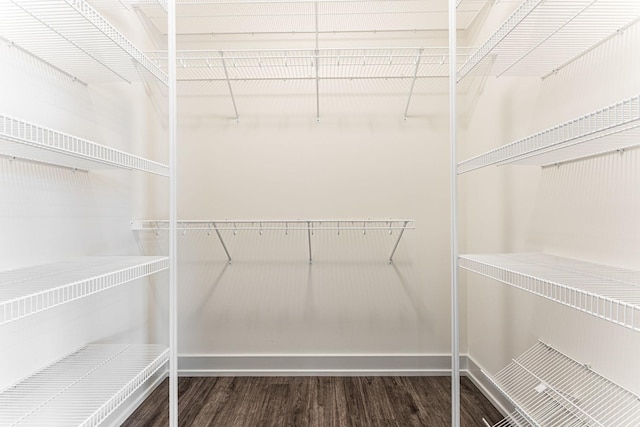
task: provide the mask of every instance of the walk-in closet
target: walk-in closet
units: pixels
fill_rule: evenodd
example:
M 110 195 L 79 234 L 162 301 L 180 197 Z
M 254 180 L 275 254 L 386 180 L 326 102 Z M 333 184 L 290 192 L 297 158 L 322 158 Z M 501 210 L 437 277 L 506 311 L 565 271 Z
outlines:
M 0 426 L 545 426 L 640 427 L 640 126 L 640 1 L 633 0 L 0 0 Z

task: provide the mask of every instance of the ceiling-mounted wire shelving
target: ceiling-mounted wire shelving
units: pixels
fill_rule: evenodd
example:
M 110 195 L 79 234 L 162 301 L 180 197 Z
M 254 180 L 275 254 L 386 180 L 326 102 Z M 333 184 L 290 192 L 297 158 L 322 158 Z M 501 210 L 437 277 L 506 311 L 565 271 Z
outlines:
M 312 236 L 317 232 L 332 232 L 338 235 L 343 232 L 358 232 L 364 235 L 368 232 L 385 232 L 391 235 L 396 234 L 392 249 L 388 259 L 389 264 L 393 262 L 393 258 L 406 229 L 415 229 L 414 220 L 407 219 L 297 219 L 295 220 L 184 220 L 177 221 L 177 229 L 184 234 L 191 231 L 203 231 L 209 234 L 216 234 L 224 251 L 231 264 L 232 258 L 222 232 L 229 232 L 235 235 L 239 232 L 255 232 L 261 234 L 271 232 L 278 232 L 285 236 L 289 233 L 304 232 L 307 236 L 309 262 L 313 261 L 312 250 Z M 169 223 L 165 220 L 135 220 L 131 222 L 132 230 L 137 231 L 152 231 L 157 233 L 161 230 L 169 230 Z
M 0 325 L 12 321 L 118 286 L 161 271 L 168 268 L 168 257 L 122 256 L 111 256 L 109 257 L 90 257 L 0 272 Z
M 297 36 L 308 34 L 326 35 L 352 33 L 426 32 L 447 31 L 447 3 L 439 0 L 278 0 L 274 1 L 256 0 L 177 0 L 178 37 L 203 36 L 286 34 Z M 458 6 L 458 30 L 464 30 L 469 27 L 490 0 L 462 0 Z M 142 9 L 161 32 L 166 28 L 166 15 L 161 4 L 152 0 L 133 0 L 131 4 Z
M 520 289 L 627 328 L 640 332 L 640 272 L 626 269 L 596 264 L 540 253 L 518 253 L 514 254 L 470 254 L 460 255 L 459 260 L 460 267 Z
M 121 168 L 131 170 L 138 170 L 163 176 L 168 176 L 169 172 L 166 165 L 156 162 L 80 138 L 75 136 L 12 117 L 0 114 L 0 155 L 57 165 L 75 169 L 88 170 L 104 168 Z
M 463 173 L 491 165 L 514 164 L 548 166 L 610 152 L 640 146 L 640 94 L 569 121 L 464 161 L 458 164 L 458 173 Z
M 237 120 L 243 107 L 237 104 L 233 86 L 244 82 L 263 81 L 280 82 L 311 81 L 316 82 L 308 88 L 316 99 L 316 115 L 319 120 L 321 99 L 325 90 L 323 82 L 341 80 L 347 81 L 360 80 L 392 80 L 406 83 L 397 94 L 407 97 L 404 114 L 405 119 L 415 90 L 415 81 L 420 81 L 422 87 L 432 86 L 438 90 L 445 86 L 448 79 L 448 49 L 437 47 L 414 48 L 410 47 L 393 48 L 344 48 L 233 50 L 179 51 L 177 55 L 177 80 L 179 90 L 196 90 L 199 94 L 211 89 L 211 83 L 219 83 L 216 95 L 226 95 L 231 98 Z M 167 67 L 167 52 L 148 52 L 149 57 L 163 70 Z M 458 50 L 457 59 L 461 65 L 471 52 L 470 47 Z
M 493 376 L 483 373 L 517 409 L 520 416 L 527 421 L 524 425 L 541 426 L 640 426 L 640 397 L 596 373 L 587 365 L 579 363 L 547 344 L 539 342 Z M 519 424 L 502 424 L 506 425 L 521 425 Z
M 159 68 L 87 2 L 83 0 L 5 0 L 0 3 L 0 36 L 21 47 L 44 61 L 86 83 L 118 81 L 132 82 L 147 80 L 156 80 L 165 85 L 169 84 L 167 74 Z
M 547 77 L 558 71 L 614 35 L 620 33 L 640 20 L 640 3 L 636 0 L 525 0 L 514 12 L 460 68 L 458 74 L 459 81 L 471 74 L 503 76 L 520 75 Z
M 26 378 L 18 383 L 0 391 L 0 426 L 40 426 L 47 425 L 70 426 L 97 426 L 106 419 L 142 385 L 154 376 L 168 361 L 168 350 L 165 346 L 155 345 L 90 344 Z

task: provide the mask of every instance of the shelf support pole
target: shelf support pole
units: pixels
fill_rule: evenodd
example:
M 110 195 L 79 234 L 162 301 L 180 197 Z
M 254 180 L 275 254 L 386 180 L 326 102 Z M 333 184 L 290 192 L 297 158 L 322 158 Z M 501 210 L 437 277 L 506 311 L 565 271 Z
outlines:
M 229 77 L 228 71 L 225 60 L 223 51 L 219 51 L 220 56 L 222 60 L 223 68 L 228 88 L 231 98 L 236 118 L 236 122 L 239 122 L 239 116 L 236 104 L 234 95 Z
M 405 221 L 403 225 L 403 228 L 401 229 L 397 239 L 396 240 L 395 244 L 389 257 L 389 264 L 393 263 L 393 257 L 396 251 L 400 241 L 407 226 L 408 222 L 409 221 Z
M 177 128 L 177 79 L 176 60 L 177 56 L 176 43 L 176 0 L 168 0 L 167 4 L 168 76 L 168 99 L 169 109 L 168 113 L 169 133 L 169 254 L 170 261 L 169 274 L 169 427 L 178 427 L 178 387 L 177 366 L 178 330 L 177 323 L 178 319 L 177 286 L 178 275 L 177 270 Z
M 319 34 L 318 11 L 318 3 L 316 0 L 314 3 L 314 10 L 315 32 L 315 49 L 314 53 L 315 57 L 315 70 L 316 92 L 316 122 L 320 122 L 320 114 L 319 91 L 319 66 L 318 62 L 319 58 Z
M 311 236 L 311 224 L 313 224 L 309 221 L 307 222 L 308 240 L 308 246 L 309 260 L 309 264 L 313 263 L 312 262 L 312 255 Z
M 227 247 L 216 224 L 215 222 L 212 224 L 219 240 L 221 244 L 228 259 L 228 263 L 230 264 L 232 263 L 232 259 L 229 252 Z
M 451 387 L 451 427 L 460 427 L 460 383 L 459 340 L 459 293 L 458 270 L 458 236 L 457 223 L 458 219 L 457 202 L 457 121 L 457 110 L 456 106 L 457 96 L 457 19 L 456 0 L 449 0 L 448 10 L 449 20 L 448 28 L 449 36 L 449 84 L 450 106 L 450 180 L 451 190 L 450 195 L 451 209 L 451 261 Z
M 416 62 L 414 71 L 407 102 L 406 105 L 404 113 L 404 120 L 407 120 L 407 116 L 414 88 L 421 60 L 421 56 L 424 50 L 425 49 L 419 49 L 416 59 Z

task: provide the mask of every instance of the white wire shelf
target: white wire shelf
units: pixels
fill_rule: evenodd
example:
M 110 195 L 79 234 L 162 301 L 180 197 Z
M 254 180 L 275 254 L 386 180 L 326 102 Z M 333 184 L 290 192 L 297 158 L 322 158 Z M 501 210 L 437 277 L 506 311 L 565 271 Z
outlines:
M 200 36 L 251 35 L 278 34 L 297 36 L 317 34 L 331 36 L 335 34 L 356 33 L 422 32 L 446 31 L 448 23 L 447 16 L 447 3 L 440 0 L 325 0 L 318 1 L 302 0 L 194 0 L 178 0 L 177 5 L 177 37 Z M 488 1 L 484 0 L 466 0 L 458 2 L 457 13 L 458 30 L 465 30 L 470 26 Z M 143 10 L 158 29 L 164 33 L 167 27 L 165 5 L 153 0 L 137 0 L 130 3 Z
M 107 418 L 111 413 L 168 362 L 168 350 L 165 346 L 155 345 L 90 344 L 8 388 L 0 392 L 0 426 L 97 426 Z
M 183 51 L 177 52 L 177 80 L 179 89 L 195 89 L 195 93 L 202 94 L 210 90 L 212 84 L 217 85 L 216 95 L 228 95 L 231 99 L 236 119 L 239 119 L 242 105 L 238 106 L 234 92 L 242 82 L 265 81 L 275 82 L 314 81 L 306 89 L 316 97 L 316 117 L 319 121 L 322 99 L 331 88 L 323 82 L 334 80 L 389 80 L 400 82 L 394 90 L 394 95 L 406 96 L 404 115 L 406 119 L 418 80 L 420 86 L 446 87 L 448 80 L 448 49 L 437 47 L 421 48 L 401 47 L 399 48 L 315 49 L 283 49 Z M 151 52 L 147 53 L 161 69 L 167 69 L 167 52 Z M 471 49 L 461 48 L 457 57 L 459 64 L 463 63 Z
M 464 161 L 458 164 L 458 173 L 460 174 L 491 165 L 514 164 L 547 166 L 619 150 L 640 146 L 640 94 L 569 121 Z
M 520 254 L 462 255 L 458 258 L 460 267 L 586 313 L 636 331 L 640 331 L 640 272 L 636 271 L 585 262 L 541 253 L 518 253 Z
M 204 231 L 209 234 L 216 233 L 230 264 L 232 259 L 222 232 L 231 232 L 234 236 L 239 232 L 255 232 L 261 234 L 269 232 L 279 232 L 286 236 L 290 232 L 307 232 L 309 262 L 312 262 L 312 236 L 317 232 L 333 232 L 339 235 L 343 232 L 358 232 L 364 235 L 368 232 L 385 232 L 391 234 L 396 233 L 396 239 L 388 259 L 389 264 L 393 262 L 393 257 L 406 229 L 415 229 L 414 220 L 406 219 L 327 219 L 321 220 L 317 219 L 297 220 L 193 220 L 177 222 L 177 229 L 184 234 L 195 231 Z M 135 220 L 130 223 L 134 231 L 152 231 L 157 234 L 160 230 L 169 230 L 169 222 L 165 220 Z
M 493 75 L 520 75 L 548 77 L 618 33 L 640 20 L 640 3 L 636 0 L 525 0 L 492 36 L 473 54 L 459 70 L 459 81 L 470 74 Z
M 396 48 L 295 49 L 234 50 L 177 51 L 177 80 L 182 82 L 203 81 L 224 81 L 301 80 L 403 79 L 448 78 L 448 48 L 433 47 L 425 48 L 400 47 Z M 167 68 L 167 52 L 149 52 L 149 56 L 162 70 Z M 461 65 L 470 54 L 471 48 L 462 48 L 458 54 L 458 61 Z
M 22 120 L 0 114 L 0 155 L 19 158 L 78 169 L 87 170 L 106 168 L 121 168 L 131 170 L 138 170 L 167 177 L 169 173 L 168 166 L 65 133 Z
M 168 82 L 167 74 L 160 69 L 91 6 L 83 0 L 2 0 L 0 4 L 0 35 L 48 63 L 86 83 L 94 82 L 158 80 L 167 86 Z
M 168 257 L 129 256 L 110 256 L 108 257 L 89 257 L 73 260 L 0 272 L 0 325 L 91 295 L 164 270 L 168 268 Z
M 492 377 L 484 373 L 487 377 L 517 409 L 520 417 L 527 421 L 522 425 L 575 427 L 582 426 L 599 426 L 634 427 L 640 425 L 640 397 L 614 383 L 595 372 L 587 365 L 579 363 L 543 342 L 539 342 Z M 520 425 L 518 424 L 501 424 L 505 425 Z
M 483 419 L 485 427 L 535 427 L 530 423 L 529 423 L 525 417 L 516 410 L 498 422 L 492 425 Z

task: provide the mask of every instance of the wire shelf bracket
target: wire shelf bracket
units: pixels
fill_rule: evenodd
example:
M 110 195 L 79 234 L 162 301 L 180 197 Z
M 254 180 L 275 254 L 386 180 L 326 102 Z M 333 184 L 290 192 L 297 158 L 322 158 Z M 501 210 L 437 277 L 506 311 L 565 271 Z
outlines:
M 640 272 L 636 271 L 590 263 L 541 253 L 518 253 L 520 254 L 470 255 L 460 255 L 459 260 L 459 267 L 542 297 L 635 331 L 640 331 Z
M 65 133 L 12 117 L 0 114 L 0 154 L 7 156 L 83 170 L 88 170 L 105 168 L 120 168 L 130 170 L 137 170 L 168 177 L 168 167 L 162 164 Z
M 96 426 L 102 422 L 130 397 L 141 386 L 165 366 L 168 359 L 168 350 L 165 346 L 155 345 L 90 344 L 0 392 L 0 425 L 22 426 L 45 425 L 63 425 Z
M 485 372 L 482 372 L 516 408 L 516 414 L 513 419 L 525 421 L 516 425 L 546 426 L 551 425 L 576 426 L 586 425 L 595 426 L 634 426 L 640 424 L 640 397 L 607 379 L 594 371 L 587 365 L 577 362 L 544 342 L 540 341 L 492 377 Z M 507 423 L 499 423 L 495 425 L 514 425 Z
M 369 231 L 385 231 L 391 234 L 395 231 L 399 231 L 388 259 L 388 263 L 393 263 L 393 258 L 406 229 L 415 229 L 414 220 L 404 219 L 388 219 L 384 220 L 368 219 L 328 219 L 324 220 L 208 220 L 178 221 L 177 229 L 184 234 L 189 231 L 205 231 L 209 234 L 215 232 L 231 265 L 232 258 L 220 231 L 230 231 L 235 235 L 239 231 L 251 231 L 258 232 L 261 236 L 264 232 L 277 231 L 287 233 L 294 231 L 306 231 L 308 244 L 308 253 L 309 263 L 313 263 L 312 246 L 312 235 L 316 232 L 336 232 L 339 236 L 340 232 L 358 231 L 365 234 Z M 152 231 L 157 234 L 162 230 L 168 230 L 168 220 L 132 220 L 131 225 L 133 231 Z
M 0 272 L 0 325 L 23 318 L 30 315 L 92 295 L 164 270 L 168 268 L 168 257 L 152 257 L 134 256 L 132 257 L 89 257 L 63 262 Z
M 640 128 L 640 94 L 540 132 L 459 163 L 457 168 L 459 174 L 492 165 L 514 164 L 548 166 L 639 146 Z

